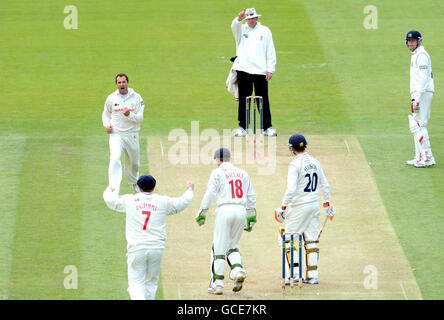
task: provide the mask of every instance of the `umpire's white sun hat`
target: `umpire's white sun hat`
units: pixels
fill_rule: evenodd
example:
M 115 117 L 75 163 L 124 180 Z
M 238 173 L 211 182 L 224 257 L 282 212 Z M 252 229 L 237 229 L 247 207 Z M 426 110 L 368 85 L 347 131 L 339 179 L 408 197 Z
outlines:
M 256 12 L 255 8 L 247 8 L 245 14 L 246 14 L 246 18 L 245 19 L 259 18 L 261 17 L 261 15 L 256 13 Z

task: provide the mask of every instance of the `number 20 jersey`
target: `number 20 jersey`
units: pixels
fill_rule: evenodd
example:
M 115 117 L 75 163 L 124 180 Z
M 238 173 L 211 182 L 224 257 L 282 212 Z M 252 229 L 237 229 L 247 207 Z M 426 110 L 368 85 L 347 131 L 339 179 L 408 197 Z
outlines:
M 323 193 L 323 202 L 329 202 L 330 196 L 330 189 L 329 185 L 319 161 L 311 156 L 306 151 L 296 156 L 289 165 L 288 170 L 287 187 L 282 205 L 287 206 L 291 205 L 294 206 L 319 201 L 319 189 L 322 189 Z

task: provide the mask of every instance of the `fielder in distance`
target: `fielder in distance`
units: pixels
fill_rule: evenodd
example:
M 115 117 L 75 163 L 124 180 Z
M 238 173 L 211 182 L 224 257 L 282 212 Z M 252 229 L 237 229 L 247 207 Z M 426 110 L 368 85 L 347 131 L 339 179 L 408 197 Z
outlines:
M 417 168 L 421 168 L 433 166 L 436 162 L 432 152 L 427 126 L 430 119 L 431 103 L 434 93 L 434 82 L 430 56 L 422 45 L 422 34 L 416 30 L 410 30 L 405 37 L 406 45 L 411 52 L 410 77 L 411 112 L 408 116 L 410 130 L 414 138 L 415 154 L 414 159 L 406 161 L 406 165 L 412 165 Z

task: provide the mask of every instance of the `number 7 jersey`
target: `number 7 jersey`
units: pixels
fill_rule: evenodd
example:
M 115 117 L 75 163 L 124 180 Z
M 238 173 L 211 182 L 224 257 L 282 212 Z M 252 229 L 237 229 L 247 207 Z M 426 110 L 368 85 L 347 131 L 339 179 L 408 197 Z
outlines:
M 126 212 L 126 228 L 127 252 L 133 252 L 142 249 L 164 248 L 166 237 L 166 216 L 174 214 L 184 210 L 191 202 L 194 195 L 193 191 L 189 189 L 180 197 L 174 198 L 160 195 L 153 193 L 146 193 L 128 194 L 120 196 L 117 191 L 113 191 L 108 187 L 103 194 L 104 201 L 110 209 L 119 212 Z
M 296 155 L 289 165 L 287 181 L 287 186 L 282 205 L 287 207 L 289 205 L 295 206 L 297 205 L 319 201 L 319 189 L 322 189 L 323 193 L 323 202 L 329 202 L 330 198 L 330 189 L 329 185 L 319 161 L 311 156 L 306 152 Z
M 253 186 L 246 171 L 236 167 L 231 162 L 223 162 L 220 166 L 212 171 L 207 187 L 207 189 L 202 201 L 201 208 L 204 209 L 208 209 L 217 196 L 217 207 L 226 204 L 237 204 L 242 205 L 249 209 L 255 208 L 256 204 L 256 197 Z

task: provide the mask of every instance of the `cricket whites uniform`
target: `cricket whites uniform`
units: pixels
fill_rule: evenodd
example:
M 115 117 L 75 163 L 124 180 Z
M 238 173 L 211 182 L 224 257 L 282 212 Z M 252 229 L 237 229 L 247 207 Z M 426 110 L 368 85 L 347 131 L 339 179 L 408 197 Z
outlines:
M 263 96 L 263 129 L 266 130 L 271 126 L 271 116 L 268 92 L 268 83 L 265 78 L 267 72 L 274 73 L 276 65 L 276 54 L 271 32 L 269 28 L 257 22 L 254 28 L 250 28 L 247 23 L 243 23 L 236 17 L 232 22 L 231 26 L 233 35 L 236 43 L 236 53 L 237 57 L 233 65 L 233 69 L 237 71 L 237 76 L 239 95 L 239 105 L 238 114 L 239 126 L 245 129 L 246 119 L 246 97 L 252 95 L 254 84 L 255 96 Z
M 162 196 L 149 192 L 145 192 L 134 194 L 119 195 L 117 190 L 113 191 L 108 187 L 103 194 L 104 200 L 108 207 L 114 211 L 126 213 L 126 232 L 129 294 L 132 300 L 151 300 L 155 299 L 158 283 L 160 271 L 162 254 L 165 246 L 166 236 L 166 216 L 178 213 L 186 208 L 191 202 L 193 198 L 193 191 L 189 188 L 181 197 L 175 198 L 171 198 L 166 196 Z
M 409 123 L 410 129 L 414 137 L 415 149 L 415 159 L 422 161 L 434 159 L 433 158 L 427 127 L 428 122 L 430 119 L 431 102 L 434 94 L 434 82 L 430 57 L 424 47 L 420 46 L 411 53 L 410 76 L 410 89 L 411 99 L 415 99 L 415 101 L 419 102 L 419 111 L 411 110 L 414 115 L 409 115 Z
M 238 246 L 246 220 L 246 209 L 255 209 L 256 205 L 256 197 L 253 186 L 247 173 L 243 170 L 236 167 L 230 162 L 223 162 L 220 166 L 212 171 L 201 205 L 201 209 L 208 210 L 215 198 L 217 198 L 217 208 L 215 211 L 215 221 L 213 239 L 212 258 L 212 274 L 210 286 L 215 285 L 223 286 L 225 266 L 225 256 L 231 268 L 230 278 L 234 278 L 235 274 L 240 270 L 245 271 L 242 266 L 241 257 Z
M 105 128 L 112 125 L 112 132 L 109 136 L 110 158 L 108 174 L 109 176 L 109 185 L 118 190 L 120 189 L 120 185 L 122 178 L 122 168 L 120 159 L 123 151 L 125 151 L 125 171 L 128 182 L 132 184 L 136 183 L 138 178 L 140 162 L 139 137 L 140 125 L 143 120 L 143 114 L 145 105 L 140 95 L 136 93 L 133 89 L 128 88 L 128 93 L 124 96 L 117 90 L 107 97 L 102 115 L 102 121 Z M 130 109 L 130 113 L 128 117 L 124 115 L 122 111 L 126 107 Z
M 319 189 L 321 188 L 323 192 L 323 202 L 329 202 L 330 196 L 330 188 L 319 161 L 312 157 L 306 151 L 296 156 L 289 165 L 287 181 L 287 187 L 282 204 L 282 206 L 288 207 L 288 212 L 286 216 L 286 232 L 290 233 L 303 232 L 304 236 L 306 255 L 307 273 L 306 278 L 318 278 L 318 272 L 317 268 L 319 255 L 319 251 L 317 243 L 320 208 L 319 199 Z M 295 255 L 295 260 L 299 264 L 297 255 Z

